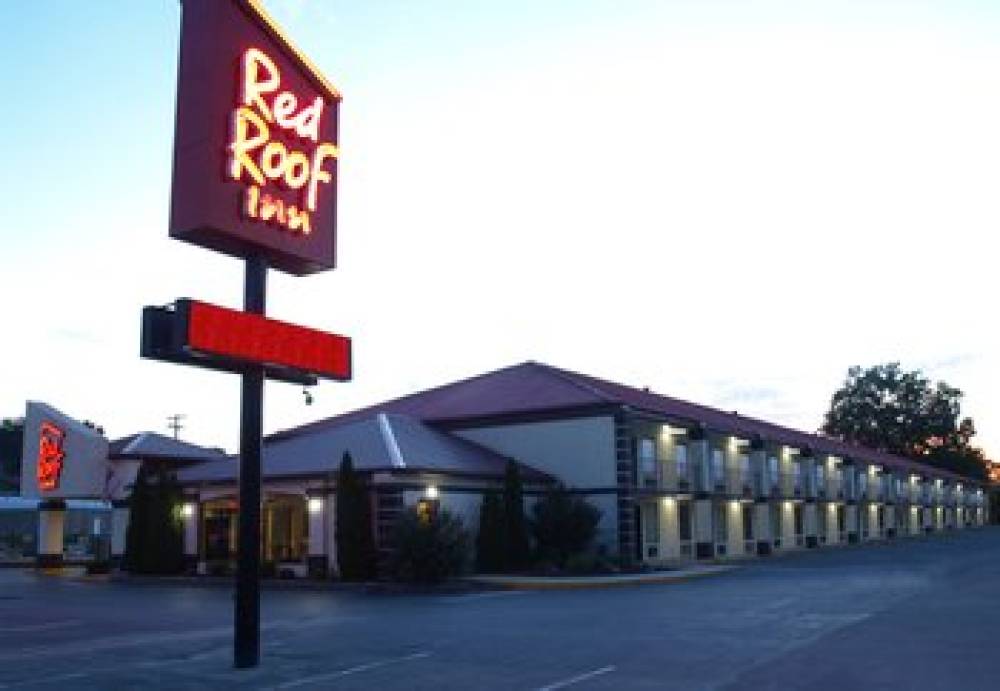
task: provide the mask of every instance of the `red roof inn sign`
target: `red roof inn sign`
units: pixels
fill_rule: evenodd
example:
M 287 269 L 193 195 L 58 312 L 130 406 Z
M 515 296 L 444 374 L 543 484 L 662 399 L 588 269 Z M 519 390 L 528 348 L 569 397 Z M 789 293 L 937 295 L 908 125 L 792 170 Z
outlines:
M 183 0 L 170 221 L 171 237 L 246 260 L 243 312 L 182 298 L 169 307 L 147 307 L 143 309 L 141 352 L 143 357 L 241 374 L 239 503 L 234 655 L 236 667 L 255 667 L 259 660 L 259 602 L 262 421 L 264 378 L 310 384 L 321 378 L 345 381 L 351 378 L 351 339 L 264 317 L 268 267 L 303 276 L 335 267 L 339 94 L 266 14 L 257 0 Z M 49 442 L 46 470 L 59 455 Z
M 301 276 L 335 266 L 336 188 L 340 94 L 299 52 L 253 0 L 184 1 L 178 85 L 170 236 L 239 257 L 262 253 L 272 267 Z

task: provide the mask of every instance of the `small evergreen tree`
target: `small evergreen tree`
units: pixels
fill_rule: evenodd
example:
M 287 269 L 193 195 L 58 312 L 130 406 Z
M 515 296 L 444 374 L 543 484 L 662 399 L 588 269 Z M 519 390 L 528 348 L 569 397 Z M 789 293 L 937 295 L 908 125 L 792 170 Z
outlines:
M 494 490 L 487 490 L 483 495 L 480 511 L 479 529 L 476 542 L 476 566 L 478 571 L 482 573 L 493 573 L 503 571 L 506 565 L 506 529 L 501 498 L 498 492 Z
M 144 463 L 140 465 L 129 502 L 129 523 L 126 534 L 126 551 L 123 568 L 132 573 L 165 575 L 181 573 L 183 569 L 183 528 L 179 510 L 183 500 L 182 492 L 174 477 L 164 468 L 155 471 Z
M 505 542 L 506 554 L 505 565 L 508 570 L 515 570 L 523 568 L 528 564 L 530 556 L 527 522 L 524 513 L 522 483 L 518 467 L 513 461 L 509 461 L 505 470 L 503 494 L 503 521 L 505 525 Z
M 359 474 L 354 470 L 352 458 L 349 453 L 345 452 L 338 472 L 336 492 L 336 519 L 335 534 L 338 565 L 342 581 L 362 581 L 374 579 L 376 573 L 376 554 L 374 542 L 372 515 L 369 491 Z
M 532 525 L 540 557 L 554 561 L 563 568 L 570 557 L 585 551 L 594 539 L 601 512 L 580 497 L 572 495 L 563 487 L 559 486 L 549 491 L 533 508 L 534 519 Z

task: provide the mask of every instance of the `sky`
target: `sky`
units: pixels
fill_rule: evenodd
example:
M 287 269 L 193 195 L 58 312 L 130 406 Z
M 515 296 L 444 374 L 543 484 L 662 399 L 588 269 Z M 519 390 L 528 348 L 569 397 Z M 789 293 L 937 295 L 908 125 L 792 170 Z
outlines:
M 267 9 L 342 92 L 337 270 L 301 279 L 271 272 L 268 311 L 274 317 L 352 336 L 355 373 L 352 383 L 322 383 L 308 407 L 300 387 L 267 384 L 264 431 L 273 431 L 525 360 L 536 360 L 814 431 L 849 366 L 896 361 L 961 388 L 987 453 L 1000 458 L 1000 369 L 995 311 L 1000 185 L 1000 3 L 982 1 L 643 1 L 556 0 L 544 2 L 269 0 Z M 235 451 L 238 434 L 238 377 L 139 359 L 140 308 L 187 296 L 238 308 L 242 297 L 242 263 L 167 237 L 180 3 L 172 0 L 0 3 L 3 27 L 0 120 L 5 137 L 0 172 L 0 291 L 3 301 L 0 416 L 22 416 L 26 400 L 41 400 L 105 427 L 111 437 L 147 430 L 165 432 L 168 414 L 185 413 L 182 438 Z

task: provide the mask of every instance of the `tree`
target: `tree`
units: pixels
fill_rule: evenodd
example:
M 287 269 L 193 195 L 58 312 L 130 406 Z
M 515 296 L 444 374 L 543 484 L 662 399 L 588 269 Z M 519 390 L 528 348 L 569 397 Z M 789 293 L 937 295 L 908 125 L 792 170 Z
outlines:
M 499 493 L 493 490 L 489 490 L 484 493 L 480 509 L 479 528 L 476 541 L 476 564 L 478 572 L 487 573 L 502 572 L 506 567 L 506 526 L 504 518 L 503 504 Z
M 342 580 L 349 581 L 362 581 L 374 579 L 376 573 L 376 555 L 373 532 L 372 513 L 368 488 L 354 468 L 352 459 L 349 453 L 345 452 L 338 472 L 336 492 L 336 519 L 335 534 L 338 566 Z
M 557 486 L 547 492 L 545 496 L 534 505 L 532 527 L 540 556 L 545 559 L 550 559 L 563 568 L 569 558 L 586 550 L 594 539 L 601 512 L 579 496 L 571 495 L 563 486 Z
M 837 439 L 906 457 L 952 471 L 985 480 L 986 460 L 981 450 L 970 444 L 975 432 L 973 421 L 969 418 L 960 419 L 963 392 L 943 382 L 933 384 L 920 370 L 904 371 L 897 361 L 868 368 L 851 367 L 843 384 L 833 395 L 822 428 L 823 432 Z
M 183 529 L 180 513 L 183 497 L 182 492 L 174 477 L 164 468 L 154 469 L 145 463 L 140 465 L 129 502 L 129 522 L 126 534 L 126 550 L 123 567 L 130 573 L 167 575 L 181 573 L 184 567 L 183 550 Z
M 522 482 L 517 464 L 509 460 L 505 470 L 503 493 L 503 519 L 505 526 L 506 568 L 510 570 L 516 570 L 524 567 L 528 564 L 530 556 L 528 528 L 524 513 Z
M 395 580 L 425 584 L 439 583 L 463 573 L 467 564 L 469 539 L 460 518 L 443 508 L 427 516 L 423 516 L 412 508 L 403 512 L 398 518 L 393 531 L 393 550 L 388 562 L 389 571 Z

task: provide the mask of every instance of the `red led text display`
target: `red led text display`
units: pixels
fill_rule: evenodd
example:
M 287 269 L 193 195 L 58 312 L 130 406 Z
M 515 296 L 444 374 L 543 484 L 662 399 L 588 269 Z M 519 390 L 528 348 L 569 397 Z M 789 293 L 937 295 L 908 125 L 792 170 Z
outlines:
M 183 0 L 170 230 L 170 236 L 240 257 L 263 255 L 271 266 L 300 276 L 333 267 L 335 263 L 336 191 L 337 183 L 339 94 L 292 44 L 262 10 L 257 0 Z
M 60 428 L 49 422 L 43 422 L 40 427 L 39 438 L 39 446 L 37 462 L 37 477 L 39 489 L 43 491 L 52 491 L 58 488 L 65 456 L 63 445 L 65 434 Z
M 183 301 L 187 316 L 186 346 L 194 351 L 208 355 L 220 356 L 257 364 L 274 365 L 311 373 L 326 378 L 347 381 L 351 376 L 351 342 L 349 338 L 275 320 L 258 315 L 229 309 L 197 301 Z

